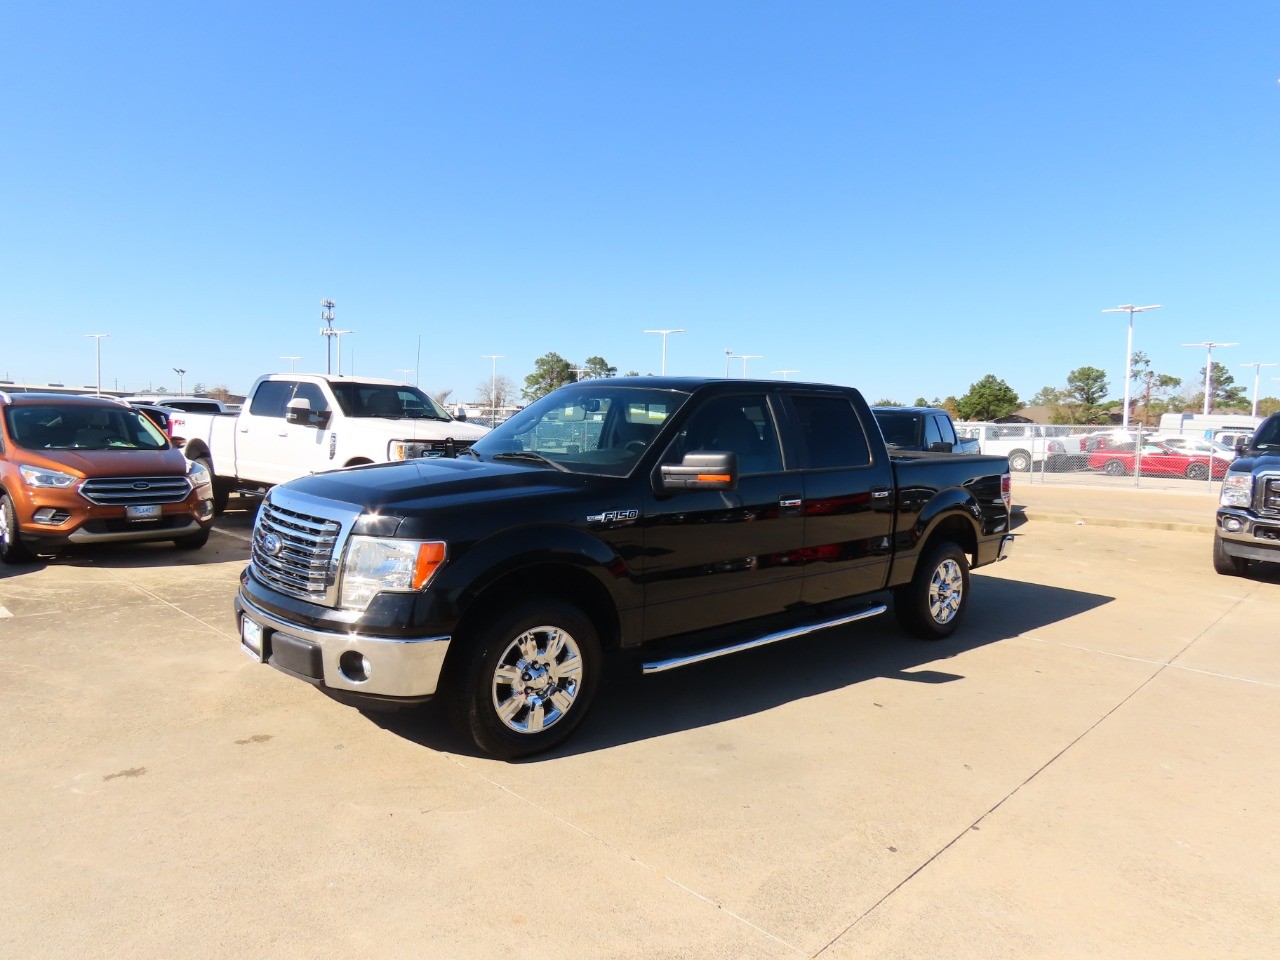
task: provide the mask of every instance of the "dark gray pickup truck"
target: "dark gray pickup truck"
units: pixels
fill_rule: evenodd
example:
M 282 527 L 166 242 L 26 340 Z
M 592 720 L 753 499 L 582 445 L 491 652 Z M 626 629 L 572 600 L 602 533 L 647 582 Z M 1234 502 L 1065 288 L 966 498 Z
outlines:
M 1213 548 L 1213 561 L 1216 572 L 1224 575 L 1241 576 L 1248 574 L 1251 561 L 1280 562 L 1280 414 L 1273 414 L 1261 423 L 1249 440 L 1239 445 L 1237 458 L 1231 462 L 1222 483 Z
M 645 672 L 663 671 L 884 613 L 890 599 L 901 625 L 918 637 L 949 637 L 965 616 L 970 569 L 1005 558 L 1010 545 L 1010 480 L 1006 458 L 974 455 L 890 457 L 863 396 L 853 389 L 815 384 L 645 377 L 590 380 L 557 390 L 513 417 L 457 457 L 353 468 L 300 479 L 273 488 L 260 510 L 235 606 L 241 643 L 251 656 L 361 708 L 397 707 L 442 697 L 457 724 L 484 751 L 506 759 L 543 751 L 567 737 L 588 711 L 607 657 L 637 650 Z

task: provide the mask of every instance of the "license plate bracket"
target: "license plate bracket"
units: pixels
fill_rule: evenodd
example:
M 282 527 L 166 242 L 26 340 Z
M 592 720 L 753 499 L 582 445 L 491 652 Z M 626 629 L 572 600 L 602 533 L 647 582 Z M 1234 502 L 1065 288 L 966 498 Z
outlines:
M 162 509 L 159 504 L 133 504 L 125 506 L 125 516 L 128 521 L 152 521 L 161 519 Z
M 241 649 L 252 659 L 261 664 L 265 659 L 264 629 L 261 625 L 246 617 L 242 616 L 240 625 L 241 641 Z

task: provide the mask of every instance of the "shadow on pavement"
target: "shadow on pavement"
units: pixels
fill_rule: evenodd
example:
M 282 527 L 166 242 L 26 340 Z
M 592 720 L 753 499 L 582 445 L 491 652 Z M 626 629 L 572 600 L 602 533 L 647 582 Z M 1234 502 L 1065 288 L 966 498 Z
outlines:
M 879 677 L 914 683 L 943 684 L 965 678 L 938 668 L 938 661 L 1078 615 L 1112 601 L 1111 597 L 1014 581 L 982 578 L 964 623 L 953 638 L 934 643 L 912 639 L 900 631 L 891 612 L 858 625 L 830 630 L 662 674 L 642 676 L 634 662 L 613 672 L 598 689 L 591 713 L 565 745 L 526 762 L 581 754 L 735 719 Z M 396 714 L 367 714 L 371 720 L 389 731 L 428 748 L 474 756 L 479 755 L 475 747 L 452 728 L 438 703 L 419 711 Z

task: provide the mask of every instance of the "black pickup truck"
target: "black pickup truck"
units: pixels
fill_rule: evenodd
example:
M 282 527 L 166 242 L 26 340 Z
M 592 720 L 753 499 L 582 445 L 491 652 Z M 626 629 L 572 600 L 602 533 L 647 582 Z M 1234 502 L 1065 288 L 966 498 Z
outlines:
M 507 759 L 539 752 L 563 741 L 583 718 L 596 691 L 606 656 L 637 650 L 645 672 L 663 671 L 886 612 L 889 589 L 897 618 L 912 634 L 937 640 L 953 633 L 967 609 L 970 569 L 1005 558 L 1010 545 L 1010 481 L 1006 457 L 971 455 L 890 457 L 868 406 L 854 389 L 814 384 L 644 377 L 589 380 L 557 390 L 528 407 L 458 456 L 339 470 L 277 485 L 260 509 L 235 605 L 241 644 L 251 656 L 361 708 L 396 707 L 443 697 L 453 718 L 483 751 Z
M 1241 577 L 1248 573 L 1251 561 L 1280 562 L 1280 413 L 1268 416 L 1249 439 L 1237 447 L 1237 457 L 1230 465 L 1222 483 L 1213 548 L 1213 563 L 1218 574 Z

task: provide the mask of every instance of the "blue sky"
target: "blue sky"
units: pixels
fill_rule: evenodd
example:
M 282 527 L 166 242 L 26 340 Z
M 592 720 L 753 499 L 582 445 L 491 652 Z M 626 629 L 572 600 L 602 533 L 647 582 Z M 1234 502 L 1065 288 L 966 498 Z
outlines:
M 1086 363 L 1109 370 L 1114 397 L 1122 393 L 1126 319 L 1100 311 L 1124 302 L 1165 306 L 1136 320 L 1136 342 L 1159 370 L 1196 381 L 1205 356 L 1186 341 L 1240 341 L 1214 356 L 1251 389 L 1250 361 L 1279 362 L 1280 5 L 1128 3 L 546 3 L 283 4 L 66 3 L 0 5 L 0 376 L 36 382 L 93 383 L 95 333 L 102 333 L 103 386 L 177 388 L 177 378 L 239 390 L 300 354 L 299 370 L 325 369 L 319 301 L 334 298 L 346 369 L 374 377 L 416 367 L 420 384 L 467 400 L 492 372 L 485 354 L 504 354 L 497 371 L 519 383 L 547 350 L 577 362 L 597 354 L 623 371 L 658 372 L 662 340 L 644 329 L 686 328 L 668 340 L 668 373 L 724 375 L 725 350 L 756 355 L 747 372 L 859 385 L 871 400 L 957 395 L 991 372 L 1027 397 Z M 1263 370 L 1263 394 L 1280 395 L 1279 367 Z

